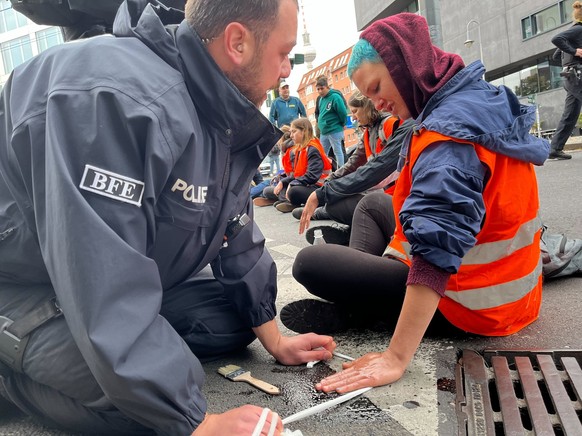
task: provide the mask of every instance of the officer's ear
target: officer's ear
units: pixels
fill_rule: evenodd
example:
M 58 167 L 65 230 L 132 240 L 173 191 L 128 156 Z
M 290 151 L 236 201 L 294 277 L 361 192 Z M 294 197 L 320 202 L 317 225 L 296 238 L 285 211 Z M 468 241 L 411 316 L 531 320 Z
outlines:
M 239 66 L 245 64 L 248 60 L 252 58 L 252 53 L 254 49 L 255 42 L 251 31 L 242 24 L 237 22 L 232 22 L 227 25 L 224 31 L 224 48 L 226 56 L 234 65 Z

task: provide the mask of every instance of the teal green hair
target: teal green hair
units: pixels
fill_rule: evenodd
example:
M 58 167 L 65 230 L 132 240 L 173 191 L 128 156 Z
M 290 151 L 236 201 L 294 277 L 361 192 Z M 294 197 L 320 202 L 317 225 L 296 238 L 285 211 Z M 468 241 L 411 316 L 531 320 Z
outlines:
M 347 71 L 350 79 L 352 78 L 352 74 L 358 69 L 366 62 L 371 63 L 381 63 L 383 62 L 378 53 L 375 49 L 366 39 L 360 39 L 353 47 L 349 62 Z

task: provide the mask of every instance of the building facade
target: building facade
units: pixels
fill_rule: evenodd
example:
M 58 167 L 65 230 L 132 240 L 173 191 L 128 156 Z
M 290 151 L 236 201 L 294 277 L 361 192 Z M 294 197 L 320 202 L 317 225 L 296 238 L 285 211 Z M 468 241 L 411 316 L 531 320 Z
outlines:
M 329 87 L 341 92 L 347 102 L 355 89 L 347 74 L 347 67 L 352 47 L 350 46 L 340 53 L 322 64 L 304 74 L 302 77 L 297 90 L 299 97 L 305 106 L 308 117 L 314 126 L 316 125 L 315 112 L 316 106 L 316 102 L 318 95 L 315 84 L 318 77 L 323 76 L 327 76 Z M 344 130 L 345 148 L 356 145 L 359 139 L 354 128 L 349 127 Z
M 427 19 L 433 42 L 446 51 L 459 54 L 467 64 L 481 58 L 486 69 L 485 79 L 496 85 L 505 85 L 517 94 L 524 103 L 537 103 L 539 116 L 539 130 L 551 132 L 557 125 L 563 110 L 565 96 L 560 75 L 561 64 L 551 58 L 555 48 L 551 42 L 552 37 L 568 28 L 572 23 L 572 5 L 575 0 L 483 0 L 479 2 L 469 0 L 354 0 L 358 30 L 362 30 L 378 19 L 405 11 L 419 13 Z
M 39 53 L 54 45 L 62 44 L 63 40 L 61 32 L 58 27 L 53 27 L 38 25 L 29 20 L 21 14 L 13 10 L 9 0 L 0 0 L 0 54 L 1 58 L 0 69 L 0 89 L 8 79 L 11 72 L 14 68 Z

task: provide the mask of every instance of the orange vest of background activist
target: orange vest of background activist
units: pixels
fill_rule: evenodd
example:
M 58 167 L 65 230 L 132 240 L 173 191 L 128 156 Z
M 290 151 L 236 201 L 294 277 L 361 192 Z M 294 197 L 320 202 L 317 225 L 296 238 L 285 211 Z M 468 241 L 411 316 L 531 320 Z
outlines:
M 319 139 L 313 138 L 307 145 L 305 148 L 300 149 L 296 149 L 295 153 L 294 176 L 296 178 L 303 176 L 307 172 L 308 164 L 308 151 L 309 147 L 315 147 L 318 151 L 323 161 L 324 167 L 323 171 L 319 179 L 315 184 L 322 187 L 324 180 L 330 175 L 332 167 L 331 162 L 325 153 Z
M 369 136 L 369 128 L 366 128 L 364 132 L 363 139 L 366 157 L 368 161 L 374 156 L 378 155 L 386 145 L 388 140 L 393 133 L 395 128 L 399 127 L 400 119 L 394 116 L 389 116 L 381 121 L 382 125 L 383 135 L 381 135 L 379 131 L 377 142 L 376 141 L 375 153 L 372 153 Z M 381 186 L 385 186 L 384 190 L 387 194 L 392 195 L 395 188 L 395 183 L 399 175 L 397 171 L 395 171 L 385 179 L 381 184 Z
M 286 175 L 288 176 L 292 174 L 293 172 L 293 158 L 295 157 L 295 153 L 297 148 L 297 146 L 295 145 L 288 147 L 284 154 L 282 158 L 282 165 Z
M 505 336 L 516 332 L 536 320 L 540 309 L 542 293 L 542 264 L 540 252 L 541 221 L 538 216 L 539 204 L 537 186 L 533 165 L 491 151 L 477 144 L 472 144 L 481 162 L 488 167 L 490 176 L 483 193 L 485 205 L 485 216 L 481 231 L 476 235 L 477 243 L 464 257 L 458 272 L 452 275 L 447 283 L 445 295 L 439 303 L 439 309 L 451 323 L 465 331 L 488 336 Z M 444 141 L 468 142 L 450 138 L 435 132 L 424 131 L 412 136 L 407 162 L 401 172 L 393 198 L 394 211 L 397 218 L 412 185 L 412 169 L 418 157 L 425 148 L 435 142 Z M 407 242 L 398 219 L 394 237 L 385 253 L 397 258 L 410 265 L 410 246 Z

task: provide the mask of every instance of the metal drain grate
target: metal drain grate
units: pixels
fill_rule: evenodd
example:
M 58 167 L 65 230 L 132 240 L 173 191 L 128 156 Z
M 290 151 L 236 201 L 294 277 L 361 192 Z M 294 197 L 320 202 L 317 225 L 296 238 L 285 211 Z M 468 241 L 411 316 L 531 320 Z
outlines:
M 459 435 L 479 435 L 512 436 L 516 435 L 557 436 L 582 436 L 582 350 L 537 350 L 533 351 L 511 350 L 487 350 L 481 354 L 471 350 L 464 350 L 456 368 L 456 410 L 459 427 Z

